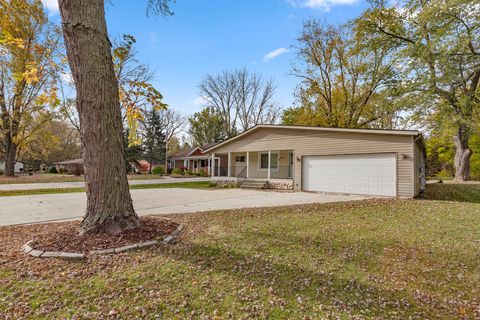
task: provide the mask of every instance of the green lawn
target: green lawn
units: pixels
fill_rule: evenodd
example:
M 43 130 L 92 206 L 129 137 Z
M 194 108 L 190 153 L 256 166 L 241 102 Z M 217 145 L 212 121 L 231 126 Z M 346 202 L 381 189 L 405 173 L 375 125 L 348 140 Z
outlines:
M 437 200 L 462 201 L 476 203 L 480 203 L 480 182 L 471 182 L 464 184 L 459 184 L 454 182 L 448 181 L 444 183 L 431 185 L 427 190 L 426 196 L 428 199 Z
M 55 225 L 0 228 L 0 243 L 6 243 L 6 251 L 0 254 L 0 314 L 10 314 L 14 318 L 113 318 L 116 313 L 120 318 L 177 319 L 330 319 L 408 319 L 473 319 L 480 316 L 480 191 L 478 185 L 430 185 L 427 195 L 436 200 L 375 200 L 330 204 L 320 204 L 273 208 L 220 211 L 198 214 L 168 216 L 187 225 L 180 242 L 172 246 L 160 246 L 144 251 L 112 256 L 91 258 L 82 264 L 53 260 L 38 260 L 18 253 L 18 248 L 33 235 Z
M 78 187 L 80 188 L 48 188 L 42 189 L 20 190 L 0 190 L 0 197 L 29 195 L 48 194 L 72 193 L 79 192 L 85 192 L 85 188 Z M 207 188 L 211 187 L 210 181 L 188 181 L 184 182 L 178 181 L 180 182 L 166 183 L 149 184 L 135 185 L 131 185 L 129 189 L 150 189 L 173 188 Z
M 23 176 L 7 177 L 0 174 L 0 184 L 14 184 L 37 183 L 42 183 L 65 182 L 75 182 L 84 181 L 84 177 L 64 174 L 59 174 L 41 173 L 43 174 L 28 176 Z M 127 176 L 129 180 L 142 180 L 161 179 L 161 177 L 157 175 L 143 174 L 132 174 Z

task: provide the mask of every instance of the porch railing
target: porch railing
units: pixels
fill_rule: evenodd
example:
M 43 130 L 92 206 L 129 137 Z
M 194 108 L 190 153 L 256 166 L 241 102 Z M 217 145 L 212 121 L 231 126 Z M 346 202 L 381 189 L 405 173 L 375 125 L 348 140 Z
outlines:
M 276 168 L 271 168 L 270 174 L 270 178 L 273 179 L 289 179 L 293 178 L 293 166 L 280 166 Z M 267 174 L 266 170 L 265 169 L 265 174 Z
M 293 166 L 279 166 L 275 168 L 273 166 L 270 171 L 270 179 L 293 179 Z M 248 178 L 251 179 L 268 179 L 268 169 L 260 169 L 256 167 L 249 167 Z M 230 166 L 230 177 L 235 177 L 239 179 L 247 179 L 247 166 Z M 221 166 L 220 169 L 217 165 L 214 170 L 214 176 L 227 177 L 228 175 L 228 166 Z

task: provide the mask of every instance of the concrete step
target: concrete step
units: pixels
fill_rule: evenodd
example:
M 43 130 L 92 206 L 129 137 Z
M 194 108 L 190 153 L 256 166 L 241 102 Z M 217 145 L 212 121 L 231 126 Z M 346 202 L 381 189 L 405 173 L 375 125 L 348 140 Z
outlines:
M 266 181 L 255 181 L 249 180 L 245 180 L 241 183 L 244 184 L 260 185 L 263 185 L 267 183 Z
M 262 186 L 266 184 L 266 182 L 253 183 L 249 182 L 242 182 L 243 185 L 253 185 Z
M 240 188 L 245 189 L 266 189 L 266 186 L 264 185 L 240 185 Z
M 265 189 L 267 186 L 267 182 L 265 181 L 258 181 L 246 180 L 241 183 L 240 188 L 251 189 Z

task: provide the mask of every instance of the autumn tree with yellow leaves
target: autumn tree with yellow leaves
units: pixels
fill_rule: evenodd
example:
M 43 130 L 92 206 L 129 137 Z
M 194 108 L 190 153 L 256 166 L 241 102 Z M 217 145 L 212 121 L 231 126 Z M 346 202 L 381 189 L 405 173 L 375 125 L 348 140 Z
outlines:
M 14 176 L 14 167 L 20 147 L 43 125 L 49 121 L 48 109 L 57 106 L 59 101 L 56 95 L 59 70 L 58 62 L 60 58 L 58 50 L 61 44 L 60 31 L 50 23 L 42 5 L 41 1 L 17 0 L 0 0 L 0 142 L 2 142 L 0 155 L 5 159 L 5 175 Z M 34 118 L 36 125 L 32 126 Z
M 122 114 L 122 121 L 128 129 L 128 135 L 129 145 L 139 145 L 141 142 L 138 135 L 139 125 L 143 120 L 146 113 L 151 109 L 157 110 L 166 109 L 167 105 L 163 101 L 163 95 L 152 85 L 153 75 L 148 66 L 137 61 L 134 47 L 136 40 L 133 36 L 124 34 L 121 41 L 114 47 L 112 55 L 113 59 L 115 75 L 117 79 L 119 88 L 119 96 Z

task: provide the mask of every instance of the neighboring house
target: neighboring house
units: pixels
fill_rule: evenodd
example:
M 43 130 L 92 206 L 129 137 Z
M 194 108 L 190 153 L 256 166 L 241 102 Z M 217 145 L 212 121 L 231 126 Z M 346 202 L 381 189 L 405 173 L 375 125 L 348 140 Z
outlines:
M 192 147 L 181 151 L 171 156 L 168 161 L 168 167 L 173 169 L 174 168 L 190 170 L 194 173 L 199 173 L 201 170 L 210 175 L 213 161 L 209 155 L 204 153 L 204 149 L 205 150 L 212 147 L 216 144 L 212 143 L 206 144 L 200 147 Z M 226 175 L 226 169 L 227 155 L 219 155 L 214 158 L 215 166 L 217 175 Z
M 84 173 L 84 164 L 83 159 L 73 159 L 75 160 L 71 160 L 54 163 L 54 164 L 59 172 L 65 172 L 69 174 L 79 175 L 83 175 Z
M 388 196 L 413 197 L 423 192 L 425 187 L 425 150 L 423 138 L 419 131 L 409 130 L 381 130 L 269 125 L 258 125 L 224 142 L 204 150 L 214 159 L 226 154 L 228 160 L 219 165 L 226 167 L 221 172 L 226 174 L 217 174 L 216 165 L 212 168 L 212 179 L 221 182 L 230 181 L 243 182 L 258 181 L 265 182 L 266 187 L 309 191 L 343 193 Z
M 22 172 L 24 169 L 24 163 L 20 161 L 17 161 L 14 166 L 14 172 Z M 1 160 L 0 161 L 0 171 L 4 172 L 5 170 L 5 162 Z

